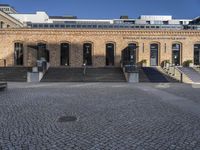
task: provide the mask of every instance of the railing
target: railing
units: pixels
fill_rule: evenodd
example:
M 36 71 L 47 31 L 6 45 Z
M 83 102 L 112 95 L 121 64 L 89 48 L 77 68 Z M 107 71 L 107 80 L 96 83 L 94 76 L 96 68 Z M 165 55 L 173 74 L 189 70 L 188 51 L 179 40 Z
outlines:
M 121 68 L 123 68 L 125 72 L 130 73 L 134 72 L 138 72 L 139 69 L 137 68 L 139 68 L 138 65 L 136 65 L 129 61 L 121 61 Z
M 50 64 L 44 59 L 39 59 L 41 60 L 37 60 L 35 67 L 32 67 L 32 71 L 28 72 L 27 73 L 27 82 L 40 82 L 43 77 L 48 70 L 50 66 Z
M 189 30 L 187 29 L 194 30 L 200 30 L 200 26 L 198 25 L 183 25 L 177 24 L 179 25 L 171 24 L 166 25 L 164 24 L 134 24 L 120 23 L 116 23 L 112 24 L 108 23 L 108 22 L 104 24 L 97 22 L 95 24 L 91 23 L 87 24 L 82 23 L 80 24 L 76 22 L 72 23 L 28 23 L 28 28 L 48 28 L 61 29 L 68 28 L 75 29 L 73 28 L 91 29 L 128 29 L 135 30 L 133 29 L 142 30 L 161 30 L 159 29 L 168 30 Z
M 199 72 L 200 70 L 200 65 L 197 65 L 196 68 Z
M 83 64 L 83 74 L 85 77 L 87 65 L 87 60 L 85 60 Z
M 0 66 L 6 67 L 7 63 L 6 65 L 6 59 L 0 59 Z
M 133 65 L 129 64 L 130 65 L 124 65 L 125 72 L 129 73 L 138 72 L 138 66 L 137 65 Z
M 164 64 L 162 68 L 166 71 L 165 72 L 178 80 L 182 83 L 183 81 L 183 74 L 184 74 L 178 67 L 173 64 L 165 62 L 164 63 Z
M 121 67 L 123 70 L 123 72 L 127 82 L 132 83 L 138 83 L 139 81 L 139 71 L 138 66 L 129 61 L 129 62 L 127 61 L 123 61 L 125 62 L 121 62 Z

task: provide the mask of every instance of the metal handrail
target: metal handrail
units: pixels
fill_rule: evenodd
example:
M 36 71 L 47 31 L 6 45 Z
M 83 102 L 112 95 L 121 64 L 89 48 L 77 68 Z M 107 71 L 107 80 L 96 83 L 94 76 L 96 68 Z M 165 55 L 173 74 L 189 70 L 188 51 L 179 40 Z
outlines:
M 196 67 L 199 71 L 200 69 L 200 65 L 197 65 Z
M 129 65 L 124 65 L 124 67 L 133 67 L 138 68 L 138 65 L 134 65 L 128 64 Z
M 87 74 L 86 73 L 87 64 L 87 60 L 85 60 L 83 64 L 83 75 Z
M 173 67 L 176 67 L 176 70 L 179 71 L 180 75 L 180 81 L 182 84 L 183 80 L 183 74 L 184 74 L 179 68 L 175 66 Z
M 180 81 L 182 84 L 183 80 L 183 74 L 184 74 L 178 67 L 171 63 L 169 63 L 168 62 L 169 66 L 165 65 L 167 64 L 165 61 L 164 63 L 164 68 L 165 68 L 167 73 L 172 75 L 173 76 L 177 75 L 176 74 L 176 70 L 179 72 L 180 76 Z M 171 67 L 173 71 L 171 72 L 170 73 L 170 69 Z
M 121 66 L 123 66 L 121 67 L 125 69 L 125 72 L 129 72 L 129 73 L 138 71 L 138 65 L 132 64 L 128 63 L 130 64 L 123 65 L 123 61 Z

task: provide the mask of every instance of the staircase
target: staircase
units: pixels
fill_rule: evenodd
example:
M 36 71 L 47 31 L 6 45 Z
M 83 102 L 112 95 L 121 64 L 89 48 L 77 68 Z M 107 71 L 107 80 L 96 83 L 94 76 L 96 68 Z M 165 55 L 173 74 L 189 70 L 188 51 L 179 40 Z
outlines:
M 139 82 L 178 82 L 178 81 L 174 79 L 166 74 L 165 74 L 160 71 L 155 67 L 141 67 L 143 68 L 139 69 Z
M 50 67 L 42 79 L 41 82 L 124 82 L 126 81 L 122 70 L 120 69 L 122 68 L 88 68 L 86 69 L 86 73 L 87 74 L 83 75 L 83 68 L 72 68 L 54 67 Z
M 188 77 L 192 82 L 196 83 L 200 83 L 200 73 L 194 69 L 190 67 L 178 67 L 178 69 Z
M 199 73 L 200 73 L 200 67 L 193 67 L 193 69 Z
M 46 73 L 43 77 L 41 81 L 42 82 L 79 82 L 83 81 L 83 69 L 81 68 L 71 68 L 55 67 L 50 67 Z
M 32 69 L 29 67 L 0 67 L 0 81 L 4 81 L 17 82 L 26 82 L 27 80 L 27 72 Z
M 7 87 L 7 83 L 5 82 L 0 82 L 0 91 L 6 88 Z
M 87 68 L 86 74 L 84 80 L 87 82 L 126 82 L 124 74 L 121 68 Z

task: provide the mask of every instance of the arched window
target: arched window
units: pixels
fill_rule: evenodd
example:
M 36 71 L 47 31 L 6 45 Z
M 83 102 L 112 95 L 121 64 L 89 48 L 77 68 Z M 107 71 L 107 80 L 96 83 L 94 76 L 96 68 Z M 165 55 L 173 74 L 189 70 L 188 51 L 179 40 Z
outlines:
M 68 66 L 69 64 L 69 52 L 70 44 L 68 43 L 61 43 L 60 48 L 60 65 L 63 66 Z
M 181 57 L 181 44 L 177 43 L 173 43 L 175 44 L 172 44 L 172 64 L 176 65 L 174 66 L 178 66 L 182 63 L 180 63 Z
M 92 65 L 92 44 L 90 43 L 84 43 L 83 46 L 83 63 L 87 65 Z
M 23 65 L 23 44 L 21 43 L 15 43 L 14 46 L 14 59 L 15 65 Z
M 37 59 L 40 60 L 41 59 L 45 59 L 48 63 L 49 61 L 49 51 L 47 50 L 46 45 L 45 43 L 38 43 L 37 47 L 38 47 Z
M 200 44 L 195 44 L 194 47 L 194 65 L 200 65 Z
M 115 47 L 113 43 L 107 43 L 106 46 L 106 66 L 114 66 L 114 55 Z
M 153 66 L 158 66 L 158 57 L 159 45 L 157 43 L 154 43 L 150 44 L 150 65 Z

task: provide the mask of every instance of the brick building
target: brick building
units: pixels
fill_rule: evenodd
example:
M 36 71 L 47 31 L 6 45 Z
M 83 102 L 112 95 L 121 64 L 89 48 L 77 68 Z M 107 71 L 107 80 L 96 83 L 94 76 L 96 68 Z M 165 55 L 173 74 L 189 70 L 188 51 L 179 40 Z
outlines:
M 16 12 L 8 13 L 0 11 L 0 19 L 1 23 L 0 36 L 0 60 L 6 60 L 6 66 L 34 66 L 38 59 L 44 58 L 49 62 L 51 66 L 60 66 L 81 67 L 85 63 L 89 66 L 96 67 L 115 66 L 119 66 L 122 59 L 122 53 L 127 50 L 125 56 L 132 60 L 134 64 L 145 62 L 147 66 L 159 66 L 163 61 L 168 60 L 175 65 L 181 65 L 188 60 L 192 60 L 194 65 L 200 65 L 200 20 L 198 17 L 194 19 L 174 19 L 170 16 L 141 16 L 136 19 L 130 19 L 126 16 L 119 19 L 102 20 L 98 19 L 94 20 L 90 19 L 78 19 L 74 16 L 49 16 L 44 12 L 37 12 L 34 14 L 20 14 Z

